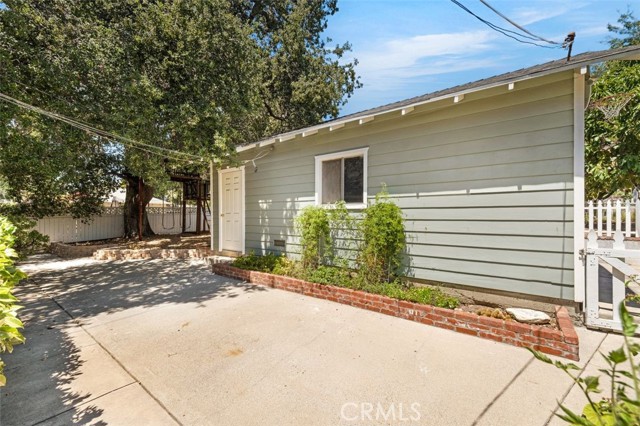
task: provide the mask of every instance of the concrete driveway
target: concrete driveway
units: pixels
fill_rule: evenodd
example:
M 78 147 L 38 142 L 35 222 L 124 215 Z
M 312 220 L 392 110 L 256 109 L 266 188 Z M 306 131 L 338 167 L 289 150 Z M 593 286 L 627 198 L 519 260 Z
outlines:
M 292 293 L 246 284 L 211 274 L 205 265 L 176 261 L 99 262 L 87 259 L 68 261 L 42 256 L 22 266 L 32 277 L 18 292 L 24 306 L 27 343 L 6 356 L 8 385 L 0 390 L 0 425 L 62 425 L 75 424 L 130 425 L 368 425 L 372 424 L 433 425 L 543 425 L 549 423 L 558 400 L 564 400 L 577 409 L 584 403 L 562 372 L 534 360 L 526 350 Z M 615 347 L 618 337 L 580 330 L 583 361 L 589 361 L 598 347 Z

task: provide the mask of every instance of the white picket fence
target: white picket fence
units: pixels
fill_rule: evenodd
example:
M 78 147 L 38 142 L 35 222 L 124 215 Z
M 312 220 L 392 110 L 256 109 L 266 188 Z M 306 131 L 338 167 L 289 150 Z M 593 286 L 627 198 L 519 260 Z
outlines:
M 123 213 L 121 208 L 107 208 L 101 216 L 94 217 L 89 223 L 84 223 L 80 220 L 67 216 L 48 217 L 38 220 L 35 230 L 43 234 L 48 235 L 51 242 L 71 242 L 90 241 L 121 237 L 124 233 Z M 182 210 L 178 208 L 148 208 L 147 210 L 150 226 L 156 234 L 178 234 L 182 232 Z M 196 232 L 196 207 L 188 207 L 186 218 L 186 232 Z
M 622 231 L 624 237 L 640 237 L 640 204 L 636 198 L 635 200 L 607 200 L 587 201 L 585 208 L 585 228 L 587 232 L 593 230 L 595 231 L 598 237 L 612 237 L 617 230 Z

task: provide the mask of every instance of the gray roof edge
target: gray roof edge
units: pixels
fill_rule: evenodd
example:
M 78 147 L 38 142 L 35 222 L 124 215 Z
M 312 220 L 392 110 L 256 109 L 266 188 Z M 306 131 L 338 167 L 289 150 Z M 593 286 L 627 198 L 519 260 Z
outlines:
M 253 142 L 236 147 L 239 152 L 273 144 L 277 141 L 284 141 L 292 139 L 297 135 L 310 132 L 314 133 L 321 129 L 333 126 L 341 126 L 349 122 L 414 107 L 444 99 L 488 89 L 509 83 L 531 79 L 582 67 L 600 62 L 622 59 L 640 59 L 640 44 L 623 48 L 584 53 L 574 56 L 571 60 L 561 59 L 529 67 L 441 90 L 362 111 L 310 126 L 278 134 Z

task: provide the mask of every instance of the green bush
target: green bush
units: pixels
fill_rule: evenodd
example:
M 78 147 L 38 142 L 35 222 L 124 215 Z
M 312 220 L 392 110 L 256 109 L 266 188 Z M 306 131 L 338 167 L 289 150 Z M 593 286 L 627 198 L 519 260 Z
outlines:
M 281 254 L 269 253 L 263 256 L 256 255 L 252 250 L 248 255 L 244 255 L 237 258 L 232 262 L 233 266 L 243 269 L 264 272 L 272 272 L 283 258 Z
M 599 388 L 599 376 L 585 376 L 580 373 L 575 374 L 571 372 L 581 370 L 578 366 L 572 363 L 564 363 L 560 361 L 554 361 L 545 355 L 532 349 L 528 349 L 537 359 L 563 370 L 576 384 L 588 401 L 580 415 L 574 412 L 563 404 L 559 406 L 564 414 L 555 414 L 570 425 L 593 426 L 635 426 L 640 425 L 640 372 L 637 357 L 640 352 L 640 344 L 632 340 L 638 327 L 622 302 L 619 306 L 620 317 L 622 322 L 624 342 L 623 346 L 602 355 L 608 367 L 598 370 L 606 375 L 611 382 L 608 397 L 603 397 L 598 401 L 594 400 L 593 395 L 602 392 Z
M 320 284 L 325 284 L 346 287 L 352 287 L 352 280 L 348 270 L 338 267 L 321 265 L 314 270 L 308 271 L 304 279 L 308 281 Z
M 9 204 L 0 206 L 0 215 L 6 217 L 15 228 L 13 236 L 14 242 L 13 247 L 21 258 L 42 250 L 48 246 L 49 241 L 49 237 L 40 233 L 33 229 L 36 225 L 36 221 L 20 212 L 19 206 Z
M 410 284 L 405 284 L 397 280 L 389 283 L 367 284 L 360 287 L 363 291 L 378 294 L 397 299 L 409 301 L 421 304 L 436 306 L 446 308 L 453 309 L 459 306 L 459 300 L 452 296 L 446 294 L 439 289 L 430 287 L 414 286 Z
M 23 328 L 23 324 L 17 317 L 17 311 L 21 307 L 15 304 L 19 301 L 13 294 L 13 287 L 27 276 L 14 266 L 13 259 L 17 257 L 16 251 L 12 248 L 14 244 L 16 228 L 9 222 L 7 218 L 0 216 L 0 353 L 7 352 L 12 352 L 14 345 L 24 343 L 24 336 L 20 333 L 19 329 Z M 0 386 L 4 386 L 7 380 L 3 374 L 4 362 L 0 360 Z
M 402 262 L 402 254 L 406 244 L 404 221 L 401 210 L 395 203 L 388 199 L 388 195 L 385 189 L 376 196 L 375 203 L 368 206 L 363 212 L 363 219 L 360 225 L 360 232 L 362 241 L 358 257 L 358 268 L 362 279 L 367 283 L 390 282 L 396 277 Z
M 301 252 L 301 260 L 304 268 L 315 269 L 320 265 L 328 263 L 333 256 L 331 232 L 329 214 L 327 209 L 320 206 L 306 206 L 296 220 L 296 227 L 300 236 Z
M 458 299 L 448 295 L 436 288 L 415 286 L 397 280 L 390 282 L 366 283 L 358 277 L 358 273 L 347 268 L 328 265 L 321 265 L 311 269 L 303 267 L 302 262 L 297 262 L 281 255 L 273 254 L 268 254 L 264 256 L 259 256 L 252 252 L 249 254 L 236 258 L 232 265 L 242 269 L 273 273 L 279 275 L 288 276 L 316 283 L 356 289 L 397 299 L 410 301 L 418 303 L 453 309 L 459 305 Z

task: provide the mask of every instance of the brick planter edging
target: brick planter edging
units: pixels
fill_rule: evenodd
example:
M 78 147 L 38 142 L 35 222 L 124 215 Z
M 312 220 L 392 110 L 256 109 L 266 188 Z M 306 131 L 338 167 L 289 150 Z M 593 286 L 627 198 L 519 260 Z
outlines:
M 520 347 L 529 347 L 544 353 L 574 360 L 579 360 L 579 340 L 566 308 L 561 306 L 556 307 L 556 317 L 559 330 L 483 316 L 468 312 L 437 307 L 399 300 L 380 295 L 330 285 L 318 284 L 284 276 L 236 268 L 227 263 L 214 263 L 211 270 L 217 274 L 257 284 L 298 293 L 305 295 L 365 309 L 417 322 Z

